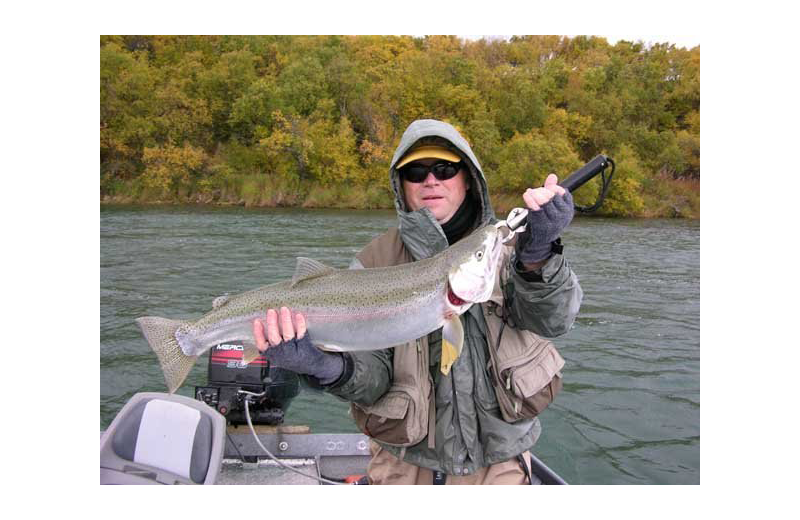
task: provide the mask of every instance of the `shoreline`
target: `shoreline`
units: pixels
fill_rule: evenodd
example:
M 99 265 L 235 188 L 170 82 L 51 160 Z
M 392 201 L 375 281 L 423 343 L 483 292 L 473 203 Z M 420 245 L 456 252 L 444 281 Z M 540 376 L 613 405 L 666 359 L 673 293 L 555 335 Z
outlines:
M 187 201 L 153 200 L 148 201 L 134 200 L 130 197 L 117 197 L 105 196 L 100 201 L 100 206 L 143 206 L 158 207 L 162 206 L 177 207 L 239 208 L 248 209 L 285 209 L 344 210 L 355 210 L 364 211 L 368 210 L 391 211 L 395 209 L 393 205 L 374 207 L 363 207 L 344 203 L 339 205 L 289 204 L 249 203 L 243 200 L 237 202 L 227 201 Z M 594 218 L 592 217 L 619 219 L 642 219 L 646 220 L 667 219 L 700 220 L 699 214 L 687 214 L 679 209 L 673 207 L 672 215 L 659 214 L 639 215 L 616 215 L 603 213 L 602 209 L 594 213 L 575 213 L 576 217 Z M 498 218 L 508 213 L 511 209 L 522 205 L 522 203 L 514 205 L 496 204 L 492 199 L 492 206 Z

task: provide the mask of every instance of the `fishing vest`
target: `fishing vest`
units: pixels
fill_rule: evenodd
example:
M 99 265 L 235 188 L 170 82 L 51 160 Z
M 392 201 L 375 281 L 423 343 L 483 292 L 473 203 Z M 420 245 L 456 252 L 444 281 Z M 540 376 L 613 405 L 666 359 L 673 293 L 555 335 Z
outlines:
M 535 417 L 547 407 L 562 388 L 561 372 L 564 362 L 551 341 L 542 338 L 530 331 L 518 329 L 505 311 L 503 289 L 510 274 L 509 257 L 514 245 L 507 245 L 501 257 L 494 290 L 490 300 L 480 305 L 486 324 L 489 356 L 489 370 L 503 420 L 511 422 Z M 350 413 L 363 433 L 385 444 L 402 447 L 414 446 L 427 436 L 430 449 L 435 447 L 435 398 L 429 364 L 429 344 L 427 336 L 393 349 L 393 379 L 389 390 L 373 404 L 368 406 L 351 403 Z M 356 256 L 365 268 L 393 266 L 414 261 L 401 239 L 398 228 L 391 228 L 388 232 L 375 239 Z

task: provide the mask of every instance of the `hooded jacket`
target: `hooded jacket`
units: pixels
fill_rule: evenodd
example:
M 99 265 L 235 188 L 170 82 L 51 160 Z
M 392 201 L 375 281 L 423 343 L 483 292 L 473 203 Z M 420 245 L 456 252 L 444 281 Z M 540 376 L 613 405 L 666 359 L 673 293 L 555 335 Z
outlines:
M 424 440 L 413 446 L 402 448 L 381 444 L 386 449 L 409 463 L 454 475 L 468 475 L 485 466 L 508 460 L 533 447 L 542 429 L 537 418 L 509 423 L 503 420 L 488 372 L 487 327 L 480 305 L 473 305 L 461 318 L 465 333 L 463 351 L 446 376 L 438 370 L 441 357 L 441 330 L 428 335 L 430 371 L 435 388 L 435 444 Z M 398 233 L 402 243 L 398 253 L 415 261 L 433 256 L 449 246 L 444 231 L 427 207 L 410 213 L 406 207 L 401 181 L 395 166 L 408 151 L 423 144 L 435 144 L 446 147 L 461 156 L 470 171 L 470 188 L 466 194 L 481 208 L 474 227 L 496 221 L 489 199 L 485 176 L 468 143 L 450 124 L 433 120 L 417 120 L 407 128 L 393 157 L 390 167 L 390 181 L 394 192 L 398 221 L 397 231 L 391 229 L 388 233 Z M 578 281 L 562 254 L 554 254 L 541 269 L 541 281 L 527 281 L 511 266 L 511 275 L 503 292 L 508 296 L 505 303 L 516 326 L 546 337 L 560 336 L 569 330 L 579 310 L 582 294 Z M 342 377 L 324 389 L 345 400 L 367 406 L 374 403 L 391 387 L 393 376 L 393 349 L 344 353 L 345 369 Z M 387 242 L 378 237 L 361 252 Z M 357 256 L 350 268 L 364 267 Z

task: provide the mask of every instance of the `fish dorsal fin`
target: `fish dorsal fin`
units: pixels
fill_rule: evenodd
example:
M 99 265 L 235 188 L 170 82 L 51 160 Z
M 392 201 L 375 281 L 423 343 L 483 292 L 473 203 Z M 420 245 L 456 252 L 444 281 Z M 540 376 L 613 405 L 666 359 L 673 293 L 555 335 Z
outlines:
M 225 294 L 225 295 L 215 298 L 212 303 L 212 310 L 216 310 L 227 303 L 228 302 L 230 298 L 228 294 Z
M 291 287 L 302 281 L 318 277 L 335 271 L 335 269 L 315 260 L 303 257 L 298 257 L 297 260 L 296 268 L 291 284 Z

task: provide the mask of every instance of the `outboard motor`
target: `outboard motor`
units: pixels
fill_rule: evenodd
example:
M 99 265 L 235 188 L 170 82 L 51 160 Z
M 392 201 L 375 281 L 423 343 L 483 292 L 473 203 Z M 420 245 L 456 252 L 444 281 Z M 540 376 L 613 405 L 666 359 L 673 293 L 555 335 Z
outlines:
M 229 342 L 214 346 L 210 349 L 207 386 L 195 387 L 195 398 L 204 402 L 224 416 L 230 424 L 246 424 L 243 392 L 248 392 L 252 397 L 249 407 L 250 415 L 253 424 L 277 425 L 282 423 L 289 405 L 299 392 L 299 379 L 296 373 L 281 368 L 268 366 L 264 353 L 247 365 L 242 363 L 243 347 L 240 342 Z

